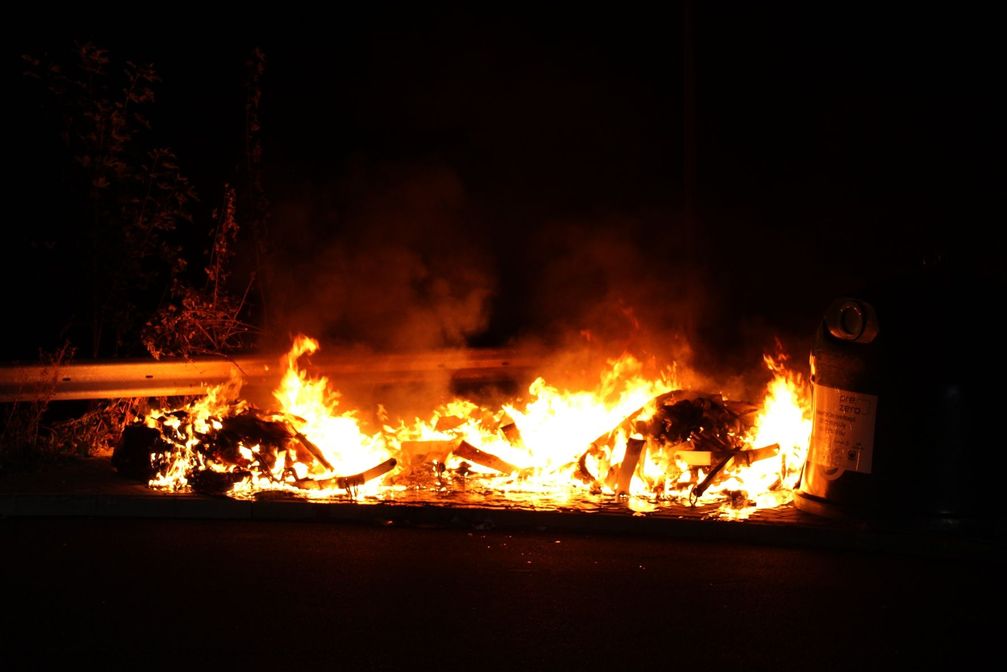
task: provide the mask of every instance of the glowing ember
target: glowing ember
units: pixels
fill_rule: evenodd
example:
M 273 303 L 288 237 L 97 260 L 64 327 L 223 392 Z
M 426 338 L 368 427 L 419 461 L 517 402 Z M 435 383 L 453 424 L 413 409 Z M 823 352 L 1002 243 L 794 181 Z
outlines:
M 641 363 L 629 355 L 612 361 L 592 390 L 566 390 L 538 378 L 528 388 L 528 397 L 490 409 L 460 398 L 437 408 L 425 419 L 386 421 L 378 428 L 364 428 L 357 411 L 339 409 L 340 396 L 325 377 L 310 377 L 299 361 L 318 350 L 318 342 L 300 335 L 286 357 L 284 376 L 274 395 L 279 409 L 264 413 L 237 399 L 241 381 L 232 381 L 183 409 L 151 412 L 144 424 L 159 431 L 170 450 L 155 452 L 151 487 L 169 490 L 219 491 L 246 497 L 260 491 L 283 490 L 311 497 L 345 496 L 420 501 L 453 493 L 532 507 L 595 506 L 602 500 L 618 498 L 637 511 L 655 510 L 666 504 L 719 505 L 724 517 L 745 518 L 754 510 L 786 504 L 805 458 L 811 425 L 807 391 L 801 378 L 783 367 L 783 360 L 765 359 L 774 376 L 760 406 L 682 390 L 671 368 L 648 378 Z

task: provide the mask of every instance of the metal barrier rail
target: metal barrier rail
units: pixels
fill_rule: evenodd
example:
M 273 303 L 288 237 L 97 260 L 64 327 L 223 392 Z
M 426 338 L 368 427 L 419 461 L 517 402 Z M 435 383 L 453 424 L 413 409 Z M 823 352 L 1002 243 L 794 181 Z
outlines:
M 149 397 L 203 394 L 207 388 L 228 381 L 235 373 L 243 378 L 246 385 L 275 387 L 284 368 L 284 356 L 271 357 L 203 358 L 186 361 L 123 360 L 95 362 L 75 362 L 59 366 L 0 364 L 0 402 L 47 400 L 105 399 L 135 397 Z M 444 376 L 453 381 L 486 381 L 512 379 L 536 367 L 542 360 L 507 350 L 454 350 L 401 354 L 335 354 L 316 355 L 302 362 L 313 375 L 326 375 L 338 389 L 341 381 L 372 384 L 422 382 Z

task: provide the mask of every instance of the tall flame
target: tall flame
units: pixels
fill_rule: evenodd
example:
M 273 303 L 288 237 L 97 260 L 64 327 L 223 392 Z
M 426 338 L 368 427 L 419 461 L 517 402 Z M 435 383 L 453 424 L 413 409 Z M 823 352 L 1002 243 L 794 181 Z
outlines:
M 782 359 L 775 359 L 767 355 L 763 359 L 774 375 L 767 388 L 761 411 L 756 420 L 750 443 L 756 446 L 779 444 L 784 461 L 783 472 L 788 484 L 799 477 L 807 456 L 812 427 L 810 400 L 806 383 L 798 373 L 787 370 Z
M 358 473 L 391 456 L 381 434 L 369 435 L 362 430 L 355 411 L 338 411 L 340 393 L 332 388 L 326 376 L 311 378 L 304 369 L 298 367 L 301 356 L 314 354 L 320 348 L 317 340 L 301 335 L 296 338 L 293 346 L 286 356 L 287 366 L 279 386 L 273 393 L 282 413 L 289 418 L 295 429 L 310 439 L 323 453 L 335 473 L 346 474 Z

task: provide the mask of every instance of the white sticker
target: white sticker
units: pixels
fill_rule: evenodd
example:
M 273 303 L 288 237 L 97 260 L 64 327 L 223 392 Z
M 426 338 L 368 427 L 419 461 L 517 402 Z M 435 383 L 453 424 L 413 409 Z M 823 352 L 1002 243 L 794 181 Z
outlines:
M 844 469 L 867 474 L 871 473 L 876 412 L 878 397 L 874 395 L 813 384 L 813 423 L 809 461 L 825 467 Z

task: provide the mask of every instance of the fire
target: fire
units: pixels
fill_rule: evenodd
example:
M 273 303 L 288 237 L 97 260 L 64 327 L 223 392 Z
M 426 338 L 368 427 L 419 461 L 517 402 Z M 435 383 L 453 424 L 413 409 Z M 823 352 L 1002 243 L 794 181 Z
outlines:
M 731 474 L 714 492 L 736 491 L 743 487 L 748 493 L 750 504 L 733 510 L 731 517 L 747 517 L 752 511 L 762 508 L 774 508 L 792 501 L 792 488 L 796 486 L 807 455 L 812 427 L 810 401 L 807 386 L 800 375 L 786 369 L 783 358 L 775 359 L 765 355 L 764 361 L 774 376 L 768 385 L 762 406 L 745 441 L 753 447 L 779 445 L 779 453 L 775 457 L 754 462 Z
M 181 410 L 151 412 L 144 424 L 158 430 L 171 450 L 154 453 L 153 488 L 176 490 L 213 486 L 234 496 L 251 496 L 262 490 L 285 490 L 313 497 L 353 496 L 392 500 L 409 497 L 413 502 L 455 492 L 533 507 L 596 506 L 600 500 L 618 498 L 635 510 L 653 510 L 672 503 L 719 507 L 725 517 L 742 518 L 756 510 L 785 504 L 805 459 L 811 426 L 807 389 L 801 377 L 785 368 L 782 360 L 765 359 L 773 376 L 760 406 L 682 390 L 674 366 L 648 374 L 640 361 L 629 355 L 610 361 L 592 389 L 565 389 L 539 376 L 529 387 L 526 396 L 490 409 L 460 398 L 434 409 L 427 418 L 383 420 L 381 427 L 367 427 L 356 410 L 340 409 L 341 396 L 326 377 L 312 377 L 301 361 L 319 349 L 318 341 L 299 335 L 286 357 L 283 377 L 273 396 L 279 408 L 264 413 L 237 399 L 241 381 L 233 381 Z
M 528 389 L 533 400 L 522 409 L 509 405 L 503 407 L 518 428 L 535 467 L 548 470 L 576 461 L 584 451 L 584 447 L 621 422 L 625 418 L 657 396 L 674 388 L 673 372 L 667 371 L 656 381 L 647 380 L 640 374 L 641 364 L 635 358 L 625 356 L 610 363 L 610 368 L 603 373 L 598 388 L 590 391 L 565 392 L 547 384 L 543 378 L 536 379 Z
M 300 335 L 286 357 L 287 366 L 279 386 L 273 393 L 283 415 L 287 416 L 295 429 L 319 448 L 335 473 L 348 474 L 360 472 L 392 456 L 381 435 L 368 435 L 361 428 L 355 411 L 338 411 L 340 394 L 330 386 L 329 380 L 324 376 L 312 379 L 298 364 L 301 357 L 315 353 L 319 348 L 318 341 Z
M 756 421 L 750 442 L 755 446 L 774 444 L 781 445 L 781 472 L 787 482 L 793 484 L 799 477 L 807 456 L 812 426 L 810 399 L 805 382 L 799 374 L 786 370 L 784 361 L 765 356 L 765 364 L 775 374 L 768 386 L 762 409 Z
M 200 442 L 199 436 L 219 429 L 219 422 L 214 417 L 217 410 L 228 406 L 230 401 L 236 399 L 241 385 L 240 379 L 235 378 L 224 384 L 210 389 L 205 397 L 190 404 L 183 413 L 157 410 L 151 412 L 143 421 L 147 427 L 158 429 L 173 448 L 169 453 L 159 456 L 161 467 L 149 484 L 153 488 L 173 490 L 185 489 L 189 484 L 189 477 L 200 469 L 211 468 L 196 449 Z M 232 410 L 237 412 L 241 410 L 240 406 Z

